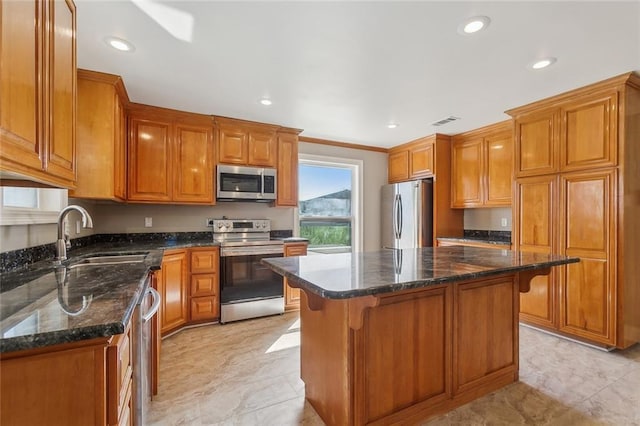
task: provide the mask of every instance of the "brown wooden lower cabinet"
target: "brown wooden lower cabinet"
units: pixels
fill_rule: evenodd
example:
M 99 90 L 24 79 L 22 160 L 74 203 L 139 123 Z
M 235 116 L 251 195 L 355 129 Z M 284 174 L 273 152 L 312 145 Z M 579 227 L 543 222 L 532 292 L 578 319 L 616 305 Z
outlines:
M 158 281 L 158 289 L 162 298 L 160 321 L 161 334 L 165 336 L 189 324 L 211 321 L 218 319 L 220 315 L 219 296 L 219 247 L 197 247 L 181 249 L 166 250 L 163 257 L 162 268 Z
M 518 380 L 518 328 L 519 274 L 508 274 L 488 279 L 480 279 L 375 296 L 366 296 L 349 299 L 324 299 L 302 292 L 301 303 L 301 377 L 305 384 L 305 396 L 328 425 L 395 424 L 414 424 L 450 410 Z
M 132 395 L 135 388 L 132 371 L 134 362 L 131 325 L 124 333 L 108 338 L 101 338 L 23 351 L 2 354 L 0 365 L 0 425 L 132 425 L 134 409 Z
M 497 244 L 480 241 L 457 241 L 445 240 L 437 239 L 437 247 L 454 246 L 461 246 L 472 247 L 485 248 L 496 249 L 511 250 L 511 244 L 507 243 L 503 243 Z
M 289 286 L 286 278 L 283 279 L 284 285 L 285 311 L 296 311 L 300 309 L 300 289 L 291 287 Z M 286 243 L 284 246 L 284 257 L 295 256 L 306 256 L 308 243 L 306 242 L 298 242 L 296 243 Z
M 163 335 L 172 331 L 184 325 L 188 320 L 188 307 L 187 303 L 188 287 L 186 284 L 188 275 L 187 254 L 187 249 L 178 249 L 174 250 L 168 250 L 164 252 L 160 276 L 159 289 L 162 299 L 160 312 L 161 324 L 161 332 Z

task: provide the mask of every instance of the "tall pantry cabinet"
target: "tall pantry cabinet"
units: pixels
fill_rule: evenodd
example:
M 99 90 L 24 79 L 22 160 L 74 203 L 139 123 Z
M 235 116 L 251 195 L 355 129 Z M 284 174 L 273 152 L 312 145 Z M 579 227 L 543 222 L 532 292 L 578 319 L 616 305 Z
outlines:
M 640 77 L 636 74 L 630 73 L 509 111 L 515 122 L 515 142 L 514 249 L 579 257 L 581 262 L 557 268 L 548 276 L 533 278 L 530 292 L 521 294 L 521 318 L 523 322 L 603 346 L 625 348 L 640 340 L 640 206 Z

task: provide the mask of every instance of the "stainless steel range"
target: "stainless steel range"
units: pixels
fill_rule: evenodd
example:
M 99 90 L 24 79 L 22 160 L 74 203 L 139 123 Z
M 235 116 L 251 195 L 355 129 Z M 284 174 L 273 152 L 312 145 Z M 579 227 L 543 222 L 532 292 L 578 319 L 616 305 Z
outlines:
M 221 244 L 221 323 L 276 314 L 282 314 L 284 310 L 284 297 L 282 277 L 260 263 L 263 258 L 276 257 L 282 257 L 284 253 L 283 240 L 270 240 L 270 221 L 265 219 L 215 219 L 213 223 L 213 239 Z

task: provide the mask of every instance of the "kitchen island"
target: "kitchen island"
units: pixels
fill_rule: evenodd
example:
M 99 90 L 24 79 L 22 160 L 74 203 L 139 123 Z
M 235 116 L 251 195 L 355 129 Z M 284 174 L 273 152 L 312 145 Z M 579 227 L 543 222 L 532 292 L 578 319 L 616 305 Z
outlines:
M 534 276 L 548 274 L 551 267 L 577 262 L 577 258 L 468 247 L 439 247 L 344 254 L 318 255 L 262 260 L 265 264 L 288 279 L 290 286 L 301 288 L 301 377 L 305 384 L 305 397 L 328 425 L 345 425 L 415 423 L 445 412 L 518 380 L 518 327 L 519 293 L 528 291 L 530 281 Z

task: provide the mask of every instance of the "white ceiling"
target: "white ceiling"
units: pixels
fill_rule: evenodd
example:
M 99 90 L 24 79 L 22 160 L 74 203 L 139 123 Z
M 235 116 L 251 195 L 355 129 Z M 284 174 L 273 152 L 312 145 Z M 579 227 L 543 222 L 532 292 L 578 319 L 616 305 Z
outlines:
M 614 2 L 270 2 L 157 1 L 151 0 L 101 1 L 77 0 L 78 67 L 122 75 L 131 101 L 188 111 L 234 117 L 304 129 L 304 136 L 377 146 L 389 147 L 437 132 L 455 134 L 509 118 L 504 110 L 640 68 L 640 1 Z M 478 34 L 462 36 L 456 30 L 462 21 L 477 14 L 491 17 L 490 27 Z M 107 46 L 103 39 L 107 36 L 121 37 L 136 45 L 133 53 L 121 53 Z M 526 69 L 530 62 L 545 55 L 559 58 L 550 68 L 537 71 Z M 462 119 L 438 128 L 429 124 L 453 114 Z M 266 96 L 274 101 L 271 107 L 261 106 L 257 100 Z M 386 127 L 390 121 L 400 125 L 393 130 Z

